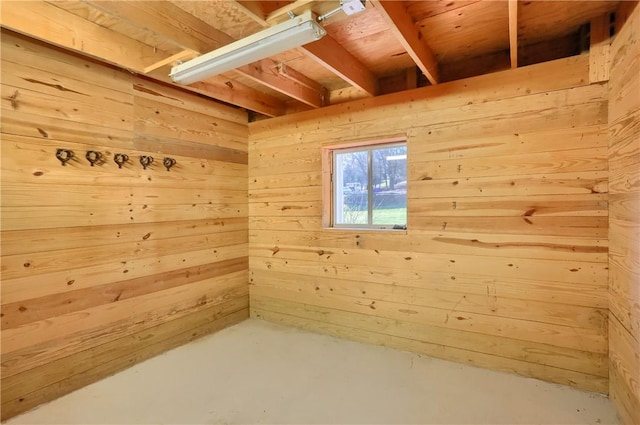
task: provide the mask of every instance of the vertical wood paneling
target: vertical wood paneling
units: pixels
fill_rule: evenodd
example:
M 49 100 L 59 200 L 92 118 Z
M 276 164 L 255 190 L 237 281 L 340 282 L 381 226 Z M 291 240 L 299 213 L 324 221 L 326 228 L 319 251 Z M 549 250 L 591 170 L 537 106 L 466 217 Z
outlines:
M 608 151 L 610 175 L 610 241 L 609 264 L 610 269 L 609 290 L 610 312 L 609 318 L 610 384 L 610 394 L 625 424 L 640 424 L 640 11 L 638 7 L 628 16 L 633 7 L 632 3 L 622 4 L 618 16 L 627 19 L 611 45 L 611 65 L 609 87 L 609 147 Z
M 247 125 L 245 113 L 57 50 L 9 32 L 2 32 L 2 316 L 2 418 L 9 417 L 181 344 L 248 317 Z M 55 157 L 56 148 L 72 149 L 77 155 L 64 167 Z M 90 149 L 103 152 L 103 160 L 92 168 L 83 155 Z M 154 155 L 154 164 L 145 171 L 138 161 L 140 155 Z M 126 153 L 131 158 L 120 170 L 113 160 L 116 153 Z M 161 163 L 164 155 L 177 159 L 177 165 L 168 172 Z
M 588 56 L 581 56 L 412 91 L 401 98 L 395 95 L 360 101 L 250 124 L 249 149 L 249 228 L 251 315 L 358 340 L 412 350 L 447 359 L 498 369 L 604 393 L 608 392 L 607 323 L 608 240 L 607 86 L 602 84 L 588 85 Z M 322 146 L 405 135 L 408 141 L 408 231 L 379 231 L 322 229 Z

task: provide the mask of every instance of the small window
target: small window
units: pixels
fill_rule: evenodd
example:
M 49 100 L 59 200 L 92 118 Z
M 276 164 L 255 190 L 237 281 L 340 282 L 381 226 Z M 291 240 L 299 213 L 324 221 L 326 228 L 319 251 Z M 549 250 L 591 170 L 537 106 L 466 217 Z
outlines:
M 407 217 L 407 151 L 406 142 L 330 149 L 331 173 L 331 218 L 330 222 L 332 227 L 353 228 L 401 229 L 406 229 Z

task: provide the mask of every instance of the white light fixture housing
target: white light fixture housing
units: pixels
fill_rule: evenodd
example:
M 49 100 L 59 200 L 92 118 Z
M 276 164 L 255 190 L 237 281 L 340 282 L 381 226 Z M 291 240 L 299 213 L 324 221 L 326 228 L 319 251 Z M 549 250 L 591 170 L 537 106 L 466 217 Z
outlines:
M 240 40 L 236 41 L 198 57 L 173 67 L 169 75 L 174 82 L 181 84 L 190 84 L 237 68 L 248 64 L 303 45 L 320 39 L 327 33 L 317 22 L 312 12 L 308 11 L 287 21 L 281 23 Z
M 345 13 L 347 15 L 352 15 L 364 11 L 366 7 L 365 4 L 365 0 L 341 0 L 341 8 Z

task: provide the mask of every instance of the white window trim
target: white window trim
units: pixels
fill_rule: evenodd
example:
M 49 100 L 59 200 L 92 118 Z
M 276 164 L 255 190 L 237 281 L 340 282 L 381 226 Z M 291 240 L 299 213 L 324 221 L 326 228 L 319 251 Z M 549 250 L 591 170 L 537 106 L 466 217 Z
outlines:
M 404 144 L 408 148 L 408 143 L 407 136 L 402 136 L 392 137 L 383 139 L 362 141 L 349 142 L 327 146 L 323 146 L 323 176 L 322 180 L 323 190 L 323 197 L 322 220 L 323 228 L 328 229 L 365 231 L 369 230 L 376 231 L 407 231 L 406 226 L 401 229 L 394 228 L 390 225 L 365 225 L 339 224 L 335 223 L 334 207 L 336 188 L 337 183 L 334 178 L 335 157 L 336 153 L 350 152 L 369 150 L 369 151 L 399 144 Z M 372 217 L 372 212 L 373 204 L 371 200 L 374 191 L 369 190 L 368 217 Z M 373 178 L 372 171 L 368 176 L 369 180 Z M 374 155 L 369 155 L 369 162 Z M 373 186 L 371 181 L 369 181 L 369 187 Z M 369 168 L 370 170 L 372 165 L 370 162 Z

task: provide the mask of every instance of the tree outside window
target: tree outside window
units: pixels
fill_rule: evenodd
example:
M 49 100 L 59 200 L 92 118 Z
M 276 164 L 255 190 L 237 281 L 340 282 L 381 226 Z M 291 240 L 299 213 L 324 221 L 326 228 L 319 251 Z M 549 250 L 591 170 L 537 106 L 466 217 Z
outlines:
M 337 149 L 333 151 L 333 222 L 335 227 L 361 227 L 406 229 L 407 215 L 407 152 L 406 143 L 394 143 L 396 144 L 377 145 L 345 149 Z

